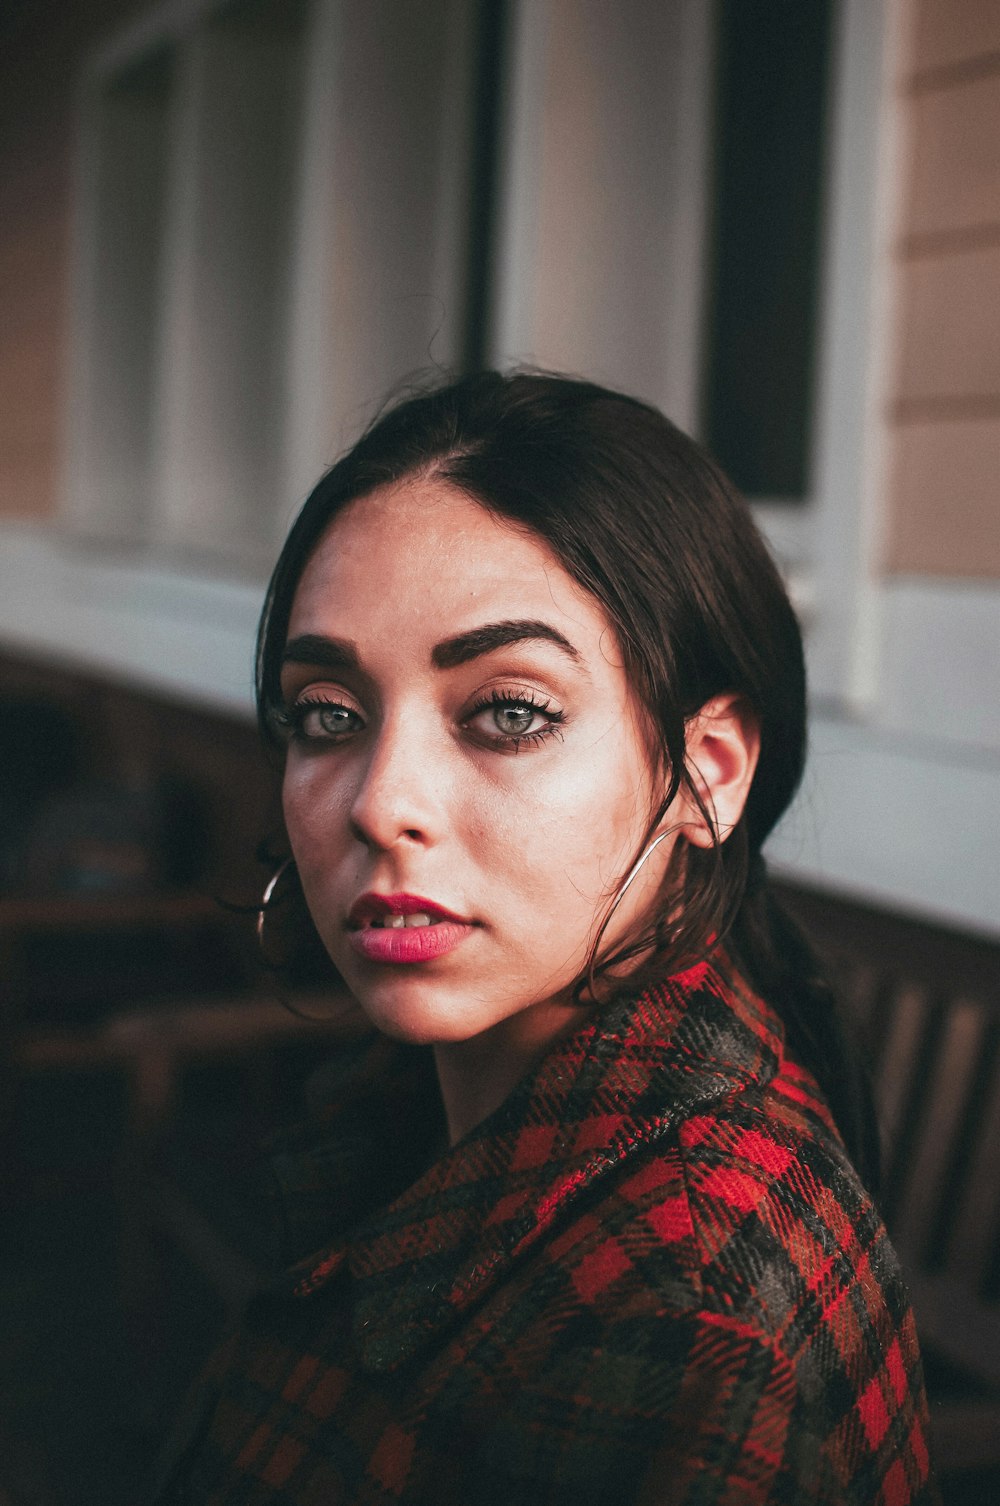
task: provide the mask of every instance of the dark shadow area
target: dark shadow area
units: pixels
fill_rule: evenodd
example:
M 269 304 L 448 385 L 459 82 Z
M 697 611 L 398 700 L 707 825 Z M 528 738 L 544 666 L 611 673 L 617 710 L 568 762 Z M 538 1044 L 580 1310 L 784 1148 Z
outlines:
M 170 1126 L 144 1170 L 162 1199 L 155 1211 L 135 1193 L 128 1154 L 129 1107 L 122 1075 L 108 1071 L 54 1073 L 34 1082 L 22 1101 L 18 1127 L 22 1148 L 22 1197 L 4 1213 L 7 1233 L 0 1251 L 0 1299 L 5 1313 L 5 1341 L 0 1347 L 0 1499 L 10 1506 L 133 1506 L 142 1499 L 150 1468 L 190 1380 L 225 1327 L 229 1310 L 219 1266 L 230 1265 L 233 1282 L 250 1266 L 266 1272 L 274 1256 L 261 1194 L 259 1145 L 272 1129 L 301 1115 L 302 1082 L 329 1053 L 330 1046 L 287 1046 L 249 1061 L 191 1069 L 176 1100 Z M 199 1216 L 215 1240 L 209 1247 L 196 1236 Z M 162 1201 L 163 1187 L 173 1189 L 174 1206 Z
M 0 1295 L 6 1322 L 0 1353 L 0 1501 L 3 1506 L 121 1506 L 143 1499 L 143 1482 L 189 1381 L 235 1310 L 276 1258 L 263 1199 L 262 1144 L 275 1129 L 302 1116 L 304 1083 L 345 1037 L 325 979 L 293 982 L 286 998 L 257 962 L 254 901 L 268 875 L 254 856 L 260 839 L 276 833 L 273 776 L 260 753 L 253 724 L 172 705 L 150 696 L 43 664 L 0 662 L 0 735 L 6 777 L 0 821 L 0 1133 L 2 1137 Z
M 813 938 L 855 1032 L 872 1080 L 882 1142 L 883 1182 L 880 1203 L 910 1284 L 924 1359 L 934 1448 L 946 1506 L 982 1506 L 1000 1500 L 1000 944 L 816 892 L 790 888 L 783 891 L 785 902 Z

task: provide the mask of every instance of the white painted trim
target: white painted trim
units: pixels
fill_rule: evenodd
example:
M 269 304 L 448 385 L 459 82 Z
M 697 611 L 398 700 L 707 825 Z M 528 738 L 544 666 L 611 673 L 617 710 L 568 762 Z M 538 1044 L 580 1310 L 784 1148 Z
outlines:
M 904 737 L 1000 754 L 1000 582 L 901 576 L 885 580 L 882 597 L 878 723 L 885 731 Z
M 196 274 L 198 177 L 192 167 L 198 156 L 200 103 L 205 89 L 205 48 L 203 39 L 193 33 L 178 51 L 168 142 L 168 159 L 159 296 L 162 337 L 156 352 L 155 426 L 149 482 L 150 539 L 162 545 L 169 541 L 171 495 L 183 494 L 186 452 L 178 447 L 177 436 L 184 434 L 186 409 L 192 397 L 184 382 L 191 364 L 189 352 L 197 339 L 190 293 Z
M 316 40 L 327 58 L 326 70 L 310 65 L 306 80 L 306 156 L 300 181 L 303 194 L 319 189 L 315 206 L 301 202 L 294 275 L 309 278 L 296 295 L 293 363 L 300 362 L 289 403 L 309 385 L 311 364 L 318 366 L 321 388 L 327 392 L 325 413 L 308 398 L 302 431 L 312 463 L 285 449 L 285 474 L 299 497 L 326 462 L 357 437 L 395 387 L 433 362 L 447 369 L 460 361 L 465 297 L 464 256 L 470 134 L 464 123 L 472 92 L 470 11 L 457 0 L 400 7 L 389 0 L 358 6 L 352 0 L 320 0 L 332 13 L 318 18 Z M 311 306 L 321 325 L 320 334 L 305 333 Z M 309 246 L 305 238 L 322 218 L 319 241 Z M 320 338 L 328 340 L 328 355 L 319 354 Z
M 829 188 L 816 408 L 814 505 L 815 513 L 816 618 L 807 648 L 813 689 L 859 710 L 874 699 L 878 677 L 878 545 L 885 489 L 886 449 L 883 408 L 892 357 L 894 283 L 891 250 L 903 173 L 894 83 L 902 30 L 899 0 L 841 0 L 829 166 Z
M 169 230 L 171 255 L 160 313 L 166 333 L 161 374 L 155 534 L 175 547 L 208 550 L 233 563 L 271 562 L 274 498 L 280 488 L 288 330 L 288 298 L 302 91 L 303 34 L 297 25 L 279 38 L 263 37 L 250 25 L 244 33 L 213 24 L 195 32 L 179 52 L 184 74 L 179 82 Z
M 522 0 L 513 13 L 511 64 L 502 129 L 497 309 L 491 354 L 497 364 L 528 361 L 609 383 L 656 404 L 689 429 L 696 416 L 708 175 L 712 9 L 701 0 L 636 0 L 628 13 L 597 0 Z
M 817 573 L 814 542 L 816 519 L 815 509 L 799 501 L 782 502 L 769 499 L 753 501 L 751 508 L 756 524 L 761 531 L 780 570 L 808 644 L 815 616 Z
M 170 108 L 167 68 L 157 81 L 123 91 L 81 88 L 78 109 L 79 135 L 76 164 L 70 323 L 70 381 L 65 397 L 66 459 L 61 510 L 75 531 L 88 536 L 137 541 L 148 533 L 151 453 L 155 402 L 153 362 L 148 354 L 158 346 L 159 314 L 156 296 L 162 239 L 161 208 L 167 169 L 165 148 Z
M 901 738 L 842 719 L 815 716 L 811 725 L 810 757 L 801 793 L 767 847 L 773 870 L 788 877 L 866 902 L 990 936 L 1000 936 L 1000 815 L 1000 755 L 971 754 L 943 745 L 907 746 Z
M 0 526 L 0 643 L 6 651 L 21 652 L 147 688 L 167 696 L 249 716 L 252 709 L 253 645 L 263 594 L 262 584 L 182 574 L 166 565 L 124 557 L 117 561 L 97 551 L 58 539 L 40 526 L 6 523 Z
M 544 94 L 551 15 L 549 0 L 511 0 L 509 15 L 510 34 L 498 152 L 499 191 L 492 328 L 488 344 L 492 363 L 531 361 L 534 342 L 538 224 Z
M 315 0 L 307 24 L 300 123 L 300 145 L 291 256 L 289 331 L 286 354 L 286 389 L 281 498 L 271 525 L 276 547 L 285 538 L 295 510 L 316 481 L 322 469 L 334 459 L 333 415 L 336 401 L 336 360 L 331 268 L 335 267 L 334 236 L 336 193 L 330 160 L 339 100 L 337 60 L 341 45 L 341 7 L 330 0 Z
M 91 353 L 95 346 L 98 219 L 99 145 L 99 122 L 96 96 L 83 76 L 78 82 L 75 115 L 76 138 L 71 169 L 67 375 L 62 401 L 61 424 L 62 447 L 59 472 L 57 502 L 62 517 L 85 523 L 79 503 L 81 477 L 88 472 L 89 417 L 93 401 L 93 364 Z
M 867 703 L 863 721 L 837 714 L 834 702 L 818 706 L 811 719 L 809 763 L 800 796 L 769 846 L 775 865 L 790 877 L 919 916 L 993 935 L 1000 934 L 1000 603 L 1000 582 L 889 576 L 881 582 L 875 654 L 879 677 L 877 695 Z

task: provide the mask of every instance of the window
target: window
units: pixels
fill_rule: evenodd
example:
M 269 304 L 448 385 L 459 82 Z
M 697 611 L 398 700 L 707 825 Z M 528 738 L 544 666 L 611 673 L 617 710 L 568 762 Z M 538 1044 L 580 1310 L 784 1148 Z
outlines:
M 786 0 L 719 0 L 715 32 L 713 173 L 707 256 L 709 267 L 701 392 L 701 431 L 706 443 L 748 497 L 802 502 L 811 490 L 815 366 L 832 7 L 828 0 L 789 5 Z
M 469 222 L 475 172 L 473 114 L 479 8 L 462 0 L 368 0 L 354 5 L 324 0 L 172 0 L 117 37 L 88 62 L 82 92 L 66 514 L 73 531 L 178 564 L 260 576 L 268 568 L 296 501 L 404 373 L 435 361 L 457 363 L 466 345 Z

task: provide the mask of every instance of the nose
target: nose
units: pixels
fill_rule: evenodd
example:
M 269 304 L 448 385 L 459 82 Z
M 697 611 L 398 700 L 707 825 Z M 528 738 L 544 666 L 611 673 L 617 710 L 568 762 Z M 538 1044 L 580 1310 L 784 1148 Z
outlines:
M 444 828 L 446 805 L 446 751 L 436 742 L 433 729 L 421 725 L 418 715 L 402 713 L 385 723 L 369 744 L 369 753 L 359 772 L 359 781 L 350 808 L 349 821 L 352 834 L 371 850 L 388 850 L 402 843 L 432 845 L 439 839 Z

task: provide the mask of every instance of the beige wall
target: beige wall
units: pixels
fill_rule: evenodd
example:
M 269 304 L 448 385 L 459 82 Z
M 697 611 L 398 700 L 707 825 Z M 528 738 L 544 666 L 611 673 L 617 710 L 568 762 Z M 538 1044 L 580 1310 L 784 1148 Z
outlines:
M 889 411 L 892 462 L 886 564 L 891 573 L 1000 578 L 1000 7 L 995 0 L 908 0 L 909 48 L 901 89 L 903 132 L 909 163 L 898 249 L 898 354 Z
M 16 14 L 0 24 L 0 515 L 45 516 L 53 511 L 56 499 L 66 321 L 70 162 L 75 74 L 81 55 L 113 26 L 143 7 L 137 0 L 90 0 L 68 4 L 64 0 L 37 0 L 31 5 L 12 7 Z

